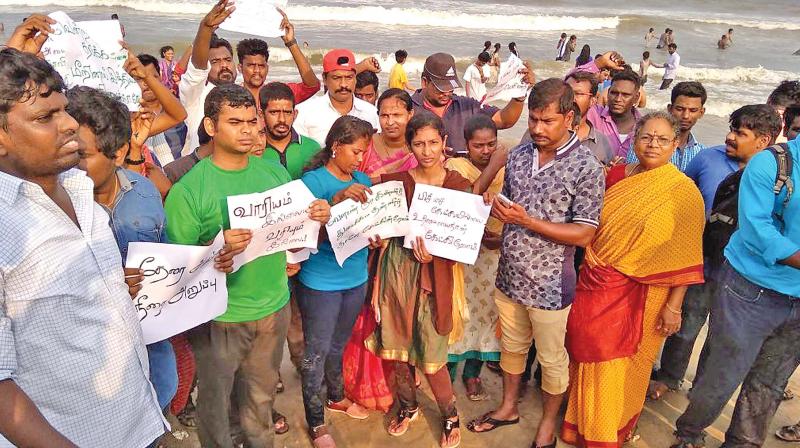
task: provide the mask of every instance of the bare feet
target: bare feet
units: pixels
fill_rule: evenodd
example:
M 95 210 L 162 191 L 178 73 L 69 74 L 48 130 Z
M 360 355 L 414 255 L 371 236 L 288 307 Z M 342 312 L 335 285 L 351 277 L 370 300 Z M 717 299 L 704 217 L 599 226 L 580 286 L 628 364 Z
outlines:
M 654 401 L 660 400 L 665 394 L 671 390 L 667 385 L 659 381 L 651 381 L 649 385 L 647 394 L 648 398 Z

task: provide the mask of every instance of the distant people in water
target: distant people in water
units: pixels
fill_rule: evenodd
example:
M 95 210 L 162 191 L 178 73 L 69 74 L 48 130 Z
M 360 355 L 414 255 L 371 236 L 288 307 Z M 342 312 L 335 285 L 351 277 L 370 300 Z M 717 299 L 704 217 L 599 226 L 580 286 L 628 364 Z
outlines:
M 717 43 L 718 49 L 727 49 L 731 44 L 727 34 L 723 34 Z
M 672 43 L 674 43 L 674 39 L 673 30 L 670 28 L 666 28 L 664 33 L 660 37 L 658 44 L 656 48 L 659 49 L 667 48 Z
M 642 55 L 642 59 L 639 64 L 639 74 L 641 81 L 642 87 L 647 81 L 647 76 L 649 68 L 651 64 L 650 57 L 650 51 L 644 51 Z
M 111 15 L 111 20 L 115 20 L 119 22 L 120 29 L 123 39 L 126 37 L 126 34 L 124 26 L 120 21 L 118 14 L 115 13 Z
M 644 37 L 645 45 L 646 48 L 649 48 L 654 40 L 656 39 L 656 36 L 654 32 L 654 28 L 651 27 Z
M 517 51 L 515 42 L 512 42 L 508 44 L 508 48 L 510 53 L 517 57 L 519 57 L 518 51 Z
M 576 59 L 576 63 L 575 66 L 578 67 L 583 65 L 593 60 L 591 54 L 591 50 L 589 44 L 584 44 L 579 55 Z

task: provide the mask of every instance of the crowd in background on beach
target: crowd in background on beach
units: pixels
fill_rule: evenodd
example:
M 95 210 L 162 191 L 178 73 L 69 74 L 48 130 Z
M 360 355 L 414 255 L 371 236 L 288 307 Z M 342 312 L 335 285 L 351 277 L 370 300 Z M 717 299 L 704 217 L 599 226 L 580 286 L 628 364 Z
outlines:
M 620 446 L 634 439 L 645 399 L 657 400 L 682 388 L 695 343 L 708 318 L 709 326 L 686 408 L 676 422 L 674 448 L 704 447 L 705 432 L 740 387 L 724 446 L 731 448 L 764 445 L 770 421 L 782 400 L 793 398 L 786 385 L 800 363 L 796 342 L 800 335 L 800 195 L 792 193 L 800 181 L 800 79 L 781 82 L 763 103 L 743 106 L 731 113 L 725 142 L 699 142 L 692 131 L 705 112 L 708 93 L 701 82 L 682 78 L 675 32 L 648 30 L 637 70 L 613 47 L 594 52 L 575 35 L 561 34 L 555 46 L 555 60 L 564 62 L 564 76 L 540 80 L 514 44 L 486 43 L 460 77 L 451 53 L 426 55 L 420 79 L 412 79 L 404 67 L 409 52 L 398 48 L 386 88 L 379 84 L 380 62 L 343 48 L 327 51 L 317 74 L 299 44 L 294 23 L 283 13 L 281 40 L 299 71 L 297 82 L 269 82 L 270 45 L 255 37 L 231 43 L 216 32 L 236 7 L 228 0 L 219 0 L 201 20 L 191 46 L 181 55 L 169 44 L 150 54 L 129 52 L 123 68 L 141 87 L 140 109 L 132 111 L 107 91 L 70 85 L 40 54 L 56 21 L 34 13 L 17 26 L 0 52 L 0 217 L 6 236 L 0 247 L 0 445 L 43 447 L 158 446 L 169 427 L 164 415 L 173 414 L 183 427 L 196 430 L 202 447 L 274 447 L 275 435 L 290 431 L 286 417 L 273 407 L 276 392 L 302 396 L 308 435 L 314 447 L 357 446 L 355 441 L 335 440 L 325 421 L 332 412 L 363 420 L 376 412 L 392 414 L 386 432 L 400 438 L 421 415 L 416 389 L 424 376 L 440 413 L 438 445 L 457 448 L 464 428 L 477 434 L 520 423 L 518 399 L 533 378 L 541 394 L 542 415 L 529 446 L 555 448 L 557 440 L 580 447 Z M 374 237 L 340 265 L 325 229 L 334 206 L 348 200 L 367 204 L 376 185 L 399 181 L 409 205 L 419 185 L 477 194 L 491 210 L 474 265 L 432 255 L 424 238 Z M 133 302 L 146 276 L 141 269 L 123 268 L 130 242 L 149 242 L 201 246 L 210 244 L 222 227 L 225 246 L 214 258 L 215 269 L 227 273 L 228 306 L 220 317 L 166 340 L 144 345 Z M 234 270 L 234 260 L 253 240 L 252 230 L 230 228 L 226 197 L 265 192 L 298 179 L 315 195 L 306 219 L 322 224 L 317 250 L 295 264 L 283 251 L 257 258 Z M 671 92 L 667 109 L 644 113 L 649 67 L 665 70 L 658 88 Z M 503 67 L 522 66 L 514 75 L 528 90 L 506 101 L 486 101 L 491 87 L 503 86 Z M 461 423 L 458 400 L 484 401 L 491 393 L 503 396 L 498 408 Z M 280 368 L 286 344 L 302 390 L 284 390 Z M 528 132 L 512 146 L 501 143 L 497 131 L 511 128 L 526 114 Z M 480 379 L 483 366 L 502 377 L 502 390 L 487 390 Z M 781 440 L 800 442 L 800 423 L 777 431 Z M 735 44 L 731 28 L 716 43 L 721 51 Z M 467 392 L 462 398 L 453 391 L 459 376 Z

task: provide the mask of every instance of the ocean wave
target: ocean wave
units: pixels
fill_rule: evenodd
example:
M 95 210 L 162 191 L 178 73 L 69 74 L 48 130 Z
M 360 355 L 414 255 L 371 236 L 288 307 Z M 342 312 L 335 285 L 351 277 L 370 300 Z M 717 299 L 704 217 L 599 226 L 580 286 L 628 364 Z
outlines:
M 380 6 L 338 7 L 295 5 L 290 4 L 286 12 L 293 20 L 308 21 L 362 22 L 381 25 L 425 26 L 487 30 L 540 31 L 560 31 L 564 30 L 581 31 L 617 28 L 620 21 L 619 17 L 595 17 L 560 15 L 513 15 L 440 12 L 414 8 L 387 8 Z M 0 0 L 0 6 L 20 5 L 37 7 L 50 5 L 64 7 L 78 7 L 97 6 L 124 7 L 147 12 L 183 14 L 205 14 L 209 8 L 209 3 L 154 0 Z
M 708 18 L 706 19 L 690 18 L 688 20 L 700 23 L 724 25 L 731 27 L 738 27 L 755 28 L 763 30 L 784 30 L 795 31 L 800 30 L 800 23 L 796 22 L 790 22 L 771 20 L 743 20 L 736 18 Z M 683 20 L 687 20 L 684 16 Z
M 701 67 L 681 66 L 678 71 L 678 78 L 686 80 L 692 80 L 701 82 L 728 83 L 738 83 L 743 82 L 753 84 L 777 84 L 785 80 L 793 80 L 800 79 L 800 73 L 767 69 L 761 66 L 755 67 L 711 68 Z M 650 77 L 658 77 L 664 70 L 651 67 L 648 73 Z M 638 70 L 638 65 L 633 63 L 633 68 Z

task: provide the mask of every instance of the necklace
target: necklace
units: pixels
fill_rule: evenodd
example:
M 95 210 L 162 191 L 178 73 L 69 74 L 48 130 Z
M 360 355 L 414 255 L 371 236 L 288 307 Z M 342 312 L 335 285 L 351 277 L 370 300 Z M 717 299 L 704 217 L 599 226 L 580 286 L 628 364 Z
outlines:
M 120 188 L 119 179 L 116 173 L 114 175 L 115 183 L 113 193 L 111 197 L 111 199 L 109 203 L 102 203 L 106 208 L 110 209 L 112 208 L 115 201 Z

